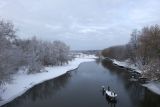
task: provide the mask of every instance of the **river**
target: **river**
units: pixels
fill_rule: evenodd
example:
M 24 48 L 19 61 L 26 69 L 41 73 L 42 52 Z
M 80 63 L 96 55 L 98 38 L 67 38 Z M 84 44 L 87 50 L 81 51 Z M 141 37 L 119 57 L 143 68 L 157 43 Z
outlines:
M 54 79 L 47 81 L 37 85 L 29 90 L 23 95 L 17 98 L 11 102 L 1 107 L 160 107 L 160 96 L 153 93 L 144 87 L 143 87 L 138 83 L 129 81 L 129 72 L 123 69 L 119 68 L 114 65 L 109 61 L 105 60 L 104 59 L 101 63 L 100 61 L 88 62 L 82 63 L 78 68 L 63 75 Z M 109 101 L 106 98 L 102 93 L 101 85 L 102 86 L 103 85 L 107 87 L 108 86 L 118 94 L 117 100 L 116 104 Z

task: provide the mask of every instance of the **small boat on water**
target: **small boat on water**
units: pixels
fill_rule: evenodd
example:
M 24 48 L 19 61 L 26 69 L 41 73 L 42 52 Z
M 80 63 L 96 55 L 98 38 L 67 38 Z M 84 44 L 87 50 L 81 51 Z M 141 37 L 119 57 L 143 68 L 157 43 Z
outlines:
M 105 94 L 112 98 L 116 98 L 117 96 L 117 94 L 111 91 L 107 90 L 105 92 L 107 93 Z
M 114 92 L 110 90 L 110 87 L 108 87 L 107 91 L 103 85 L 102 88 L 103 93 L 105 93 L 106 97 L 110 98 L 110 100 L 116 100 L 116 98 L 118 95 Z

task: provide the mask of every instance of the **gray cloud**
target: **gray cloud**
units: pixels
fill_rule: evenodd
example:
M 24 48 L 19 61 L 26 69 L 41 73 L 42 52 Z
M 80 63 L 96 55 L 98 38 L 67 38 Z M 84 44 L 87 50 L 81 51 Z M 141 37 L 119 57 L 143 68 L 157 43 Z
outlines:
M 159 24 L 160 20 L 160 0 L 0 0 L 0 14 L 1 18 L 6 18 L 4 19 L 12 20 L 13 22 L 19 30 L 19 34 L 20 38 L 29 38 L 35 35 L 41 39 L 52 41 L 57 39 L 65 42 L 70 45 L 72 49 L 102 49 L 113 45 L 124 44 L 128 42 L 130 37 L 129 36 L 131 31 L 136 28 L 140 29 L 144 26 L 155 24 Z

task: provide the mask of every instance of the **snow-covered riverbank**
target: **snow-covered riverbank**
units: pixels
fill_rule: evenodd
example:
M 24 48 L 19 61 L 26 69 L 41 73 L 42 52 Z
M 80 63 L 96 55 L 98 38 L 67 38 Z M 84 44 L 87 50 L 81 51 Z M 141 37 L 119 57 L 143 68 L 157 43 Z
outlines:
M 143 72 L 137 67 L 133 64 L 130 64 L 128 60 L 121 62 L 122 61 L 118 61 L 114 59 L 113 60 L 112 59 L 113 63 L 118 65 L 121 66 L 128 68 L 134 69 L 136 72 L 141 73 Z
M 79 56 L 72 61 L 68 62 L 70 63 L 64 66 L 62 66 L 46 67 L 45 69 L 47 72 L 38 73 L 34 74 L 29 74 L 29 75 L 21 71 L 16 74 L 13 75 L 13 78 L 12 83 L 7 84 L 4 86 L 0 88 L 0 96 L 1 100 L 0 102 L 0 106 L 5 104 L 13 100 L 19 96 L 20 96 L 24 93 L 29 89 L 38 84 L 43 82 L 57 77 L 66 73 L 66 72 L 77 68 L 81 63 L 90 61 L 94 61 L 94 60 L 96 57 L 92 55 L 82 55 L 84 56 Z
M 160 82 L 154 81 L 152 81 L 146 84 L 143 84 L 144 87 L 146 87 L 153 92 L 159 95 L 160 95 Z M 136 72 L 142 73 L 142 71 L 138 69 L 139 68 L 133 65 L 134 64 L 129 64 L 127 60 L 123 62 L 115 60 L 116 59 L 111 60 L 113 61 L 113 63 L 118 65 L 121 66 L 128 68 L 134 69 Z

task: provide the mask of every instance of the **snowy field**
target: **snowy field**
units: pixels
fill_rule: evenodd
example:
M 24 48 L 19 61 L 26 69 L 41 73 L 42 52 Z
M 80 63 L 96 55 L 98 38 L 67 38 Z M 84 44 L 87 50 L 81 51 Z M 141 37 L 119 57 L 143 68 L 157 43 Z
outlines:
M 143 84 L 144 87 L 146 87 L 153 92 L 159 95 L 160 95 L 160 82 L 154 81 L 152 81 L 146 84 Z M 123 62 L 115 60 L 116 59 L 111 60 L 113 61 L 113 63 L 118 65 L 121 66 L 129 68 L 136 69 L 134 70 L 140 73 L 142 73 L 142 71 L 137 68 L 137 67 L 132 64 L 129 64 L 129 62 L 127 60 Z
M 72 61 L 69 62 L 69 64 L 62 66 L 46 67 L 45 69 L 47 72 L 38 73 L 34 74 L 29 74 L 29 75 L 24 72 L 26 71 L 21 71 L 16 74 L 13 75 L 13 78 L 12 83 L 7 84 L 4 86 L 0 88 L 0 106 L 5 104 L 13 100 L 19 96 L 20 96 L 26 92 L 29 89 L 38 84 L 43 82 L 57 77 L 64 74 L 68 71 L 78 68 L 79 65 L 84 62 L 93 61 L 96 57 L 92 55 L 86 55 L 82 54 L 84 55 L 80 55 Z

